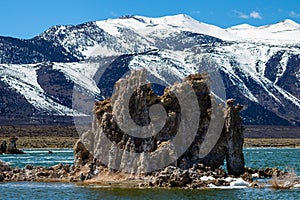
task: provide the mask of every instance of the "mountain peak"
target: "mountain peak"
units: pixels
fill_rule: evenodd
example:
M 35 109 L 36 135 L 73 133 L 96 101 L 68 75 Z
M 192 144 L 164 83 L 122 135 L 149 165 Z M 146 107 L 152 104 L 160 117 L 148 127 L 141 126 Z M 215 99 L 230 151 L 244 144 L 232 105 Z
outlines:
M 201 22 L 185 14 L 178 14 L 176 15 L 157 17 L 156 18 L 152 17 L 137 16 L 133 15 L 123 16 L 115 19 L 111 19 L 103 21 L 97 21 L 97 26 L 110 34 L 115 36 L 120 34 L 120 29 L 130 29 L 136 32 L 141 35 L 146 36 L 152 35 L 161 32 L 164 36 L 169 32 L 176 31 L 174 32 L 185 31 L 207 35 L 221 39 L 226 40 L 234 40 L 238 38 L 225 30 L 219 27 Z
M 135 20 L 136 21 L 147 24 L 152 24 L 155 22 L 156 24 L 160 23 L 177 24 L 183 22 L 194 21 L 199 23 L 198 21 L 189 16 L 185 14 L 178 14 L 176 15 L 165 16 L 159 17 L 150 17 L 135 15 L 128 15 L 117 17 L 119 18 L 105 20 L 104 22 L 114 22 L 121 23 L 125 21 Z M 99 21 L 97 22 L 101 22 L 103 21 Z
M 297 26 L 295 27 L 300 27 L 300 25 L 296 22 L 290 19 L 286 19 L 282 21 L 278 23 L 278 24 L 282 23 L 280 24 L 288 25 Z
M 300 29 L 300 25 L 294 21 L 289 19 L 286 19 L 277 23 L 263 26 L 257 28 L 264 29 L 268 29 L 274 31 L 289 31 L 297 29 Z
M 269 41 L 273 43 L 295 43 L 295 42 L 299 43 L 300 41 L 299 35 L 300 33 L 300 24 L 297 23 L 292 20 L 288 19 L 286 19 L 282 21 L 274 24 L 266 25 L 257 27 L 246 24 L 239 25 L 231 27 L 227 29 L 225 29 L 229 32 L 247 40 L 254 40 L 265 41 L 265 42 Z
M 173 15 L 161 17 L 161 18 L 165 19 L 174 20 L 189 20 L 198 21 L 196 20 L 190 16 L 185 14 L 175 14 L 177 15 Z
M 247 24 L 242 24 L 234 26 L 233 26 L 227 29 L 230 30 L 242 30 L 253 29 L 257 28 L 257 27 Z

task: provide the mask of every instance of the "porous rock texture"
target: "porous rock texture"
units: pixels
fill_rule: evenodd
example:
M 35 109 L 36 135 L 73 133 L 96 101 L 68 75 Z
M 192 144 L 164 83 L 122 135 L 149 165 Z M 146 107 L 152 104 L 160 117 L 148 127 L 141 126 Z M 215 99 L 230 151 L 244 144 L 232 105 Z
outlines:
M 172 166 L 180 170 L 189 170 L 200 164 L 205 166 L 212 170 L 217 170 L 223 163 L 226 158 L 228 173 L 237 176 L 244 173 L 244 159 L 242 151 L 243 141 L 243 131 L 242 122 L 239 112 L 242 108 L 240 105 L 234 106 L 234 99 L 227 100 L 225 108 L 216 104 L 209 87 L 209 77 L 206 73 L 189 75 L 182 83 L 175 83 L 173 86 L 166 88 L 162 96 L 157 96 L 152 89 L 150 84 L 145 83 L 146 75 L 146 70 L 136 70 L 124 79 L 119 80 L 116 84 L 114 93 L 111 99 L 107 99 L 103 101 L 95 103 L 94 112 L 93 129 L 81 135 L 79 146 L 86 148 L 84 151 L 90 152 L 86 159 L 94 163 L 98 159 L 98 164 L 107 169 L 114 172 L 121 171 L 129 173 L 146 174 L 162 171 L 166 166 Z M 130 135 L 130 129 L 136 129 L 136 126 L 127 125 L 128 117 L 125 112 L 129 112 L 129 116 L 137 126 L 148 126 L 151 132 L 151 120 L 158 116 L 164 123 L 159 132 L 143 138 Z M 196 106 L 190 106 L 182 105 L 185 101 L 189 102 L 189 98 L 194 98 L 191 96 L 186 98 L 178 97 L 186 92 L 188 88 L 192 88 L 192 92 L 196 95 Z M 156 116 L 151 107 L 158 104 L 164 107 L 166 115 L 160 114 Z M 81 156 L 76 156 L 76 149 L 75 151 L 75 163 L 78 169 L 86 164 L 82 161 Z M 196 116 L 196 134 L 190 133 L 195 125 L 188 124 L 187 121 L 193 121 Z M 179 128 L 184 133 L 180 138 L 176 138 Z M 124 98 L 128 98 L 127 91 L 132 94 L 127 102 Z M 188 147 L 182 150 L 176 144 Z M 197 112 L 197 105 L 199 108 L 198 115 L 192 114 Z M 119 128 L 120 120 L 124 129 Z M 174 138 L 180 141 L 179 143 L 173 142 Z M 95 159 L 89 158 L 92 154 Z M 182 112 L 188 113 L 186 116 Z M 118 121 L 115 116 L 119 117 Z M 192 141 L 189 145 L 188 141 Z M 183 123 L 182 128 L 180 124 Z

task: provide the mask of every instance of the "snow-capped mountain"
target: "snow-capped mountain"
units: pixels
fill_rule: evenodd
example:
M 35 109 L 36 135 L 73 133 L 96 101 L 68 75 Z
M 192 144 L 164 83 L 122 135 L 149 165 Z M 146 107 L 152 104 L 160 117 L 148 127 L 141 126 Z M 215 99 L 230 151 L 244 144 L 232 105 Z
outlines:
M 227 31 L 236 35 L 246 40 L 259 40 L 263 42 L 265 42 L 269 41 L 274 44 L 276 42 L 274 41 L 280 42 L 284 44 L 289 43 L 293 44 L 294 43 L 299 43 L 300 41 L 300 24 L 297 23 L 291 20 L 287 19 L 278 23 L 264 26 L 256 27 L 246 24 L 239 25 L 226 29 Z
M 245 124 L 259 124 L 300 125 L 300 117 L 300 25 L 290 20 L 286 20 L 272 25 L 257 27 L 244 24 L 225 29 L 200 22 L 186 15 L 176 15 L 157 18 L 151 18 L 139 16 L 128 16 L 100 21 L 90 22 L 73 26 L 54 26 L 43 33 L 29 40 L 1 37 L 0 43 L 0 99 L 1 121 L 25 119 L 30 123 L 43 119 L 40 123 L 49 123 L 54 121 L 69 122 L 73 115 L 84 115 L 72 108 L 72 95 L 74 91 L 81 94 L 80 98 L 83 103 L 87 97 L 94 97 L 98 99 L 108 97 L 112 94 L 114 83 L 130 70 L 145 67 L 149 73 L 149 81 L 165 86 L 181 80 L 189 74 L 206 71 L 217 71 L 226 89 L 226 98 L 236 98 L 239 103 L 246 107 L 242 112 Z M 164 87 L 156 87 L 156 91 L 160 92 Z M 213 81 L 218 79 L 212 77 Z

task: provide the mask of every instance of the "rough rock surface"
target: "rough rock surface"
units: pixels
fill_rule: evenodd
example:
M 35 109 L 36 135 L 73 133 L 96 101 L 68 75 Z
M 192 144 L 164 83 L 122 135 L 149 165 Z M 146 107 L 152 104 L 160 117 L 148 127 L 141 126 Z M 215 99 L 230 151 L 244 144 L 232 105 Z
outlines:
M 244 168 L 245 162 L 244 164 L 243 147 L 243 133 L 242 120 L 240 116 L 239 115 L 239 111 L 243 108 L 240 105 L 234 106 L 234 100 L 230 98 L 227 102 L 225 114 L 226 114 L 225 129 L 227 144 L 226 158 L 227 168 L 229 174 L 238 175 L 244 173 Z
M 178 158 L 175 161 L 169 164 L 183 170 L 187 170 L 200 163 L 214 170 L 219 168 L 223 163 L 226 158 L 229 175 L 230 174 L 238 176 L 244 173 L 244 159 L 242 151 L 243 139 L 243 129 L 239 112 L 243 108 L 240 105 L 234 106 L 234 99 L 227 100 L 225 109 L 221 106 L 216 104 L 210 93 L 209 86 L 209 78 L 207 74 L 196 74 L 188 76 L 183 83 L 176 83 L 173 87 L 166 88 L 162 96 L 157 96 L 152 89 L 150 84 L 144 84 L 143 80 L 146 76 L 146 71 L 142 70 L 133 72 L 130 76 L 117 82 L 115 92 L 111 99 L 107 99 L 101 102 L 96 103 L 94 109 L 95 114 L 93 124 L 93 130 L 89 131 L 81 136 L 81 139 L 88 150 L 105 166 L 113 170 L 145 174 L 152 171 L 148 169 L 161 169 L 160 164 L 160 160 L 151 160 L 151 163 L 146 161 L 156 152 L 158 154 L 163 151 L 169 152 L 166 156 L 174 156 Z M 178 94 L 182 93 L 187 85 L 191 87 L 197 99 L 200 112 L 198 119 L 197 130 L 192 142 L 186 150 L 179 155 L 177 150 L 169 151 L 172 147 L 171 142 L 175 137 L 181 123 L 185 120 L 192 120 L 181 113 L 183 109 Z M 126 121 L 128 116 L 124 115 L 124 108 L 129 105 L 130 118 L 139 126 L 147 126 L 151 121 L 151 106 L 156 104 L 162 105 L 165 109 L 166 115 L 165 123 L 162 129 L 158 133 L 146 138 L 139 138 L 128 134 L 120 128 L 115 116 L 121 116 L 121 121 Z M 139 86 L 131 96 L 128 104 L 121 98 L 126 98 L 126 91 L 132 91 L 132 82 Z M 186 134 L 179 140 L 183 141 L 180 145 L 185 145 L 185 141 L 189 140 L 191 136 L 189 133 L 190 127 L 186 126 L 184 128 Z M 194 113 L 196 108 L 192 107 L 185 111 L 190 114 Z M 109 152 L 114 148 L 121 149 L 121 153 Z M 117 107 L 117 113 L 113 113 L 113 106 Z M 212 123 L 213 120 L 223 122 L 221 123 Z M 126 165 L 130 166 L 133 169 L 126 169 Z M 143 155 L 148 153 L 151 154 L 147 157 Z M 102 142 L 110 140 L 111 144 L 106 144 L 109 142 Z M 133 156 L 138 154 L 142 154 L 142 156 Z M 209 138 L 207 142 L 204 138 Z M 171 151 L 174 155 L 169 155 Z M 220 134 L 216 134 L 219 130 Z
M 11 168 L 8 163 L 4 162 L 0 160 L 0 171 L 2 172 L 3 171 L 7 171 L 11 170 Z
M 79 169 L 86 164 L 92 162 L 93 158 L 93 156 L 85 147 L 80 140 L 78 141 L 77 141 L 73 149 L 74 149 L 74 159 L 75 163 L 74 164 L 75 168 L 79 168 Z
M 74 172 L 73 168 L 69 165 L 64 165 L 60 164 L 50 167 L 34 166 L 29 164 L 23 168 L 17 168 L 19 167 L 13 168 L 11 167 L 7 164 L 0 161 L 0 182 L 3 181 L 77 181 L 75 177 L 74 179 Z
M 0 182 L 17 181 L 57 182 L 77 182 L 90 184 L 107 184 L 112 186 L 115 182 L 118 185 L 123 182 L 125 187 L 177 187 L 195 189 L 212 186 L 228 186 L 235 181 L 241 179 L 250 183 L 249 187 L 262 187 L 258 182 L 253 182 L 252 177 L 269 178 L 276 174 L 284 174 L 286 173 L 275 168 L 257 169 L 252 169 L 246 168 L 246 172 L 237 178 L 231 175 L 229 175 L 222 169 L 217 169 L 213 170 L 209 167 L 199 164 L 195 165 L 187 170 L 172 166 L 169 166 L 145 176 L 135 176 L 127 175 L 116 172 L 111 172 L 107 171 L 107 168 L 96 162 L 87 163 L 83 166 L 76 166 L 67 164 L 65 165 L 60 164 L 50 167 L 33 166 L 30 163 L 23 168 L 15 168 L 11 167 L 6 163 L 0 160 Z M 75 145 L 80 149 L 84 146 L 79 145 Z

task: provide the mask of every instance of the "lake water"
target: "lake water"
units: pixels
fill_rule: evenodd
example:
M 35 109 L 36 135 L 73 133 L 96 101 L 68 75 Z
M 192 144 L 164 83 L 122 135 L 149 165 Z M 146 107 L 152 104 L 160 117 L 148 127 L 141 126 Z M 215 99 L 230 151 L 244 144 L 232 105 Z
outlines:
M 300 188 L 285 190 L 274 190 L 268 187 L 260 189 L 247 188 L 241 189 L 211 189 L 195 190 L 173 189 L 138 189 L 118 188 L 96 187 L 84 187 L 68 183 L 46 183 L 24 182 L 12 182 L 8 183 L 0 183 L 0 191 L 1 199 L 187 199 L 274 199 L 300 199 Z M 281 169 L 292 168 L 300 175 L 300 149 L 294 148 L 246 148 L 244 152 L 246 164 L 247 167 L 261 168 L 268 167 L 277 167 Z M 54 154 L 48 154 L 49 149 L 38 150 L 24 150 L 28 154 L 14 156 L 8 155 L 0 155 L 0 159 L 10 163 L 14 166 L 23 167 L 28 164 L 33 164 L 37 166 L 51 166 L 60 163 L 69 164 L 73 164 L 73 153 L 72 149 L 51 149 Z
M 16 167 L 22 168 L 26 166 L 27 164 L 31 164 L 35 166 L 45 166 L 49 167 L 55 165 L 59 163 L 68 164 L 73 164 L 74 162 L 74 157 L 73 150 L 71 149 L 24 149 L 23 151 L 27 154 L 11 155 L 0 155 L 0 159 L 4 161 L 9 163 L 11 166 Z M 51 153 L 53 154 L 49 154 L 49 151 L 53 152 Z

